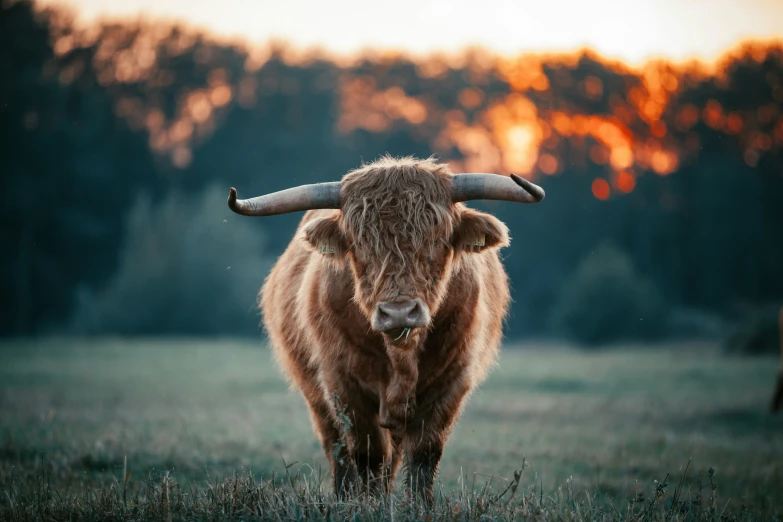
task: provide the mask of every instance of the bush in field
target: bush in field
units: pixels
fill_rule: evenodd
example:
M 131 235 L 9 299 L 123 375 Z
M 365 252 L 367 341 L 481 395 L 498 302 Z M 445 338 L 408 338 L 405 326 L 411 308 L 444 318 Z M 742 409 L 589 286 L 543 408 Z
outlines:
M 777 304 L 751 308 L 745 311 L 742 318 L 727 337 L 724 342 L 724 348 L 727 352 L 746 355 L 753 355 L 779 353 L 781 349 L 780 318 L 781 309 Z
M 263 237 L 255 222 L 231 214 L 226 205 L 226 190 L 211 186 L 196 197 L 173 193 L 158 205 L 154 205 L 149 198 L 140 196 L 127 216 L 126 237 L 117 272 L 107 285 L 98 291 L 81 290 L 72 325 L 76 333 L 138 335 L 179 334 L 195 335 L 257 333 L 259 320 L 255 305 L 255 297 L 271 264 L 264 254 Z
M 596 249 L 581 262 L 576 271 L 563 287 L 559 301 L 553 311 L 554 326 L 574 340 L 585 345 L 598 345 L 617 341 L 653 339 L 662 335 L 666 324 L 666 313 L 662 298 L 650 282 L 636 272 L 629 257 L 616 247 L 605 245 Z
M 666 333 L 667 337 L 673 340 L 702 340 L 719 341 L 725 337 L 727 330 L 726 322 L 723 318 L 716 314 L 703 309 L 696 309 L 690 308 L 679 307 L 669 310 L 666 328 Z

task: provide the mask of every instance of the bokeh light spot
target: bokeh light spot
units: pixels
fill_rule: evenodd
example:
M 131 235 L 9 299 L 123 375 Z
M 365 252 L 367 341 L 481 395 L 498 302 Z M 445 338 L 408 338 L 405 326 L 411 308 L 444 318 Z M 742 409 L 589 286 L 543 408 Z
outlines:
M 592 192 L 595 198 L 603 201 L 608 199 L 610 195 L 610 187 L 607 181 L 600 178 L 596 178 L 592 184 Z

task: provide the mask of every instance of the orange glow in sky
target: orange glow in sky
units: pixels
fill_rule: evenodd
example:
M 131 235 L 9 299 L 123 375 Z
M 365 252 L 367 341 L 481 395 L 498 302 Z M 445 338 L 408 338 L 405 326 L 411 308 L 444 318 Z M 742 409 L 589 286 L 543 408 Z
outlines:
M 257 43 L 281 38 L 299 47 L 319 46 L 336 53 L 349 54 L 366 48 L 403 50 L 417 54 L 439 51 L 457 51 L 473 44 L 501 53 L 569 51 L 584 47 L 591 47 L 605 56 L 638 65 L 651 58 L 662 57 L 678 60 L 694 58 L 710 61 L 742 39 L 783 38 L 783 0 L 420 0 L 396 0 L 392 3 L 361 0 L 122 0 L 41 0 L 43 5 L 66 5 L 73 8 L 80 21 L 87 22 L 103 17 L 144 16 L 182 20 L 223 36 L 238 37 Z

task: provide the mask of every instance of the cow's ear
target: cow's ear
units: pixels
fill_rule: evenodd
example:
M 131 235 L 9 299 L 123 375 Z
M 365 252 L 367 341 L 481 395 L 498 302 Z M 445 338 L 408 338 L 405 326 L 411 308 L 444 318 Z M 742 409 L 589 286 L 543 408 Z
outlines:
M 303 237 L 307 243 L 319 253 L 328 256 L 340 257 L 344 256 L 347 250 L 344 235 L 340 229 L 337 215 L 333 216 L 316 218 L 305 224 L 303 228 Z
M 452 239 L 454 249 L 470 252 L 480 252 L 486 249 L 504 247 L 509 244 L 508 230 L 505 224 L 493 216 L 470 209 L 463 209 L 461 219 Z

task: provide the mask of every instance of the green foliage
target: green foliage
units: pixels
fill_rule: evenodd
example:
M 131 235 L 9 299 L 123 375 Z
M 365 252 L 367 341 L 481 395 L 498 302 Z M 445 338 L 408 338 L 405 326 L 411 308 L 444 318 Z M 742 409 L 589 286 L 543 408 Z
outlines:
M 353 167 L 382 154 L 427 156 L 436 152 L 444 161 L 465 160 L 464 154 L 506 162 L 510 150 L 500 150 L 505 130 L 488 128 L 489 110 L 521 95 L 530 101 L 543 121 L 555 114 L 613 122 L 626 121 L 618 111 L 632 111 L 623 128 L 638 146 L 652 143 L 681 153 L 675 173 L 660 177 L 640 160 L 653 152 L 649 149 L 630 170 L 637 184 L 628 195 L 614 189 L 605 202 L 591 196 L 591 182 L 615 175 L 608 163 L 595 161 L 590 152 L 604 148 L 594 135 L 559 135 L 545 145 L 563 170 L 550 176 L 532 171 L 548 193 L 546 201 L 529 209 L 502 202 L 472 202 L 508 224 L 513 240 L 503 252 L 512 285 L 513 318 L 507 325 L 509 337 L 552 334 L 547 320 L 559 305 L 558 288 L 597 243 L 614 241 L 673 307 L 717 314 L 741 301 L 758 302 L 783 299 L 783 180 L 781 166 L 779 82 L 783 75 L 783 46 L 765 43 L 765 60 L 757 61 L 755 52 L 737 52 L 726 58 L 720 80 L 709 76 L 697 79 L 672 69 L 678 84 L 655 127 L 639 114 L 631 88 L 643 99 L 656 97 L 639 74 L 588 53 L 575 58 L 544 57 L 541 67 L 550 89 L 518 91 L 501 67 L 481 65 L 467 54 L 463 66 L 444 67 L 443 74 L 424 74 L 421 62 L 405 56 L 363 59 L 349 65 L 321 57 L 293 63 L 284 46 L 270 46 L 268 58 L 259 68 L 249 67 L 249 49 L 225 44 L 186 26 L 167 28 L 155 21 L 104 23 L 82 30 L 56 9 L 45 11 L 31 1 L 0 2 L 0 131 L 0 309 L 0 335 L 35 335 L 65 323 L 78 305 L 76 290 L 100 291 L 116 274 L 124 238 L 123 219 L 140 192 L 163 198 L 171 189 L 197 192 L 214 183 L 237 187 L 241 196 L 275 192 L 291 185 L 336 180 Z M 684 110 L 717 102 L 727 116 L 741 116 L 744 128 L 738 136 L 699 120 L 686 129 L 680 120 Z M 284 249 L 302 216 L 296 213 L 260 220 L 263 226 L 276 228 L 266 246 L 273 257 Z M 400 110 L 391 105 L 378 109 L 371 100 L 390 100 L 402 92 L 427 108 L 424 122 L 391 117 Z M 457 114 L 467 129 L 486 130 L 487 143 L 476 150 L 448 139 Z M 468 110 L 460 103 L 461 93 L 468 87 L 482 91 L 481 104 Z M 221 82 L 232 90 L 226 104 L 203 105 Z M 582 87 L 589 76 L 603 85 L 603 95 L 593 99 Z M 667 130 L 664 139 L 651 134 L 653 127 Z M 154 57 L 149 69 L 126 65 L 145 62 Z M 679 322 L 674 332 L 697 325 Z
M 726 321 L 716 314 L 700 309 L 678 308 L 674 308 L 669 311 L 666 327 L 666 332 L 668 337 L 673 340 L 704 340 L 717 341 L 721 339 L 725 336 L 727 328 Z
M 117 272 L 99 292 L 82 291 L 72 326 L 75 332 L 98 334 L 132 334 L 153 335 L 175 331 L 191 334 L 251 334 L 257 332 L 255 297 L 271 264 L 264 251 L 264 237 L 252 224 L 252 220 L 231 214 L 226 205 L 226 191 L 214 185 L 193 198 L 174 191 L 156 207 L 148 197 L 140 197 L 127 216 L 126 237 Z
M 724 347 L 727 352 L 744 355 L 775 354 L 780 352 L 782 342 L 780 328 L 780 321 L 781 307 L 776 305 L 771 305 L 762 307 L 754 307 L 744 313 L 742 318 L 727 337 L 724 342 Z
M 56 56 L 52 48 L 54 34 L 61 30 L 56 13 L 37 12 L 31 1 L 2 1 L 0 7 L 0 134 L 0 306 L 6 313 L 0 314 L 0 333 L 32 334 L 44 331 L 59 323 L 73 310 L 74 293 L 79 284 L 92 287 L 105 281 L 113 272 L 122 239 L 122 219 L 140 187 L 156 195 L 163 181 L 156 170 L 146 134 L 130 127 L 114 110 L 115 99 L 97 80 L 91 54 L 95 50 L 79 49 L 65 56 Z
M 662 336 L 666 317 L 662 298 L 651 283 L 636 272 L 629 257 L 616 247 L 605 245 L 597 248 L 581 262 L 573 276 L 564 284 L 559 303 L 554 310 L 553 321 L 569 336 L 578 342 L 587 345 L 597 345 L 625 340 L 652 339 Z

